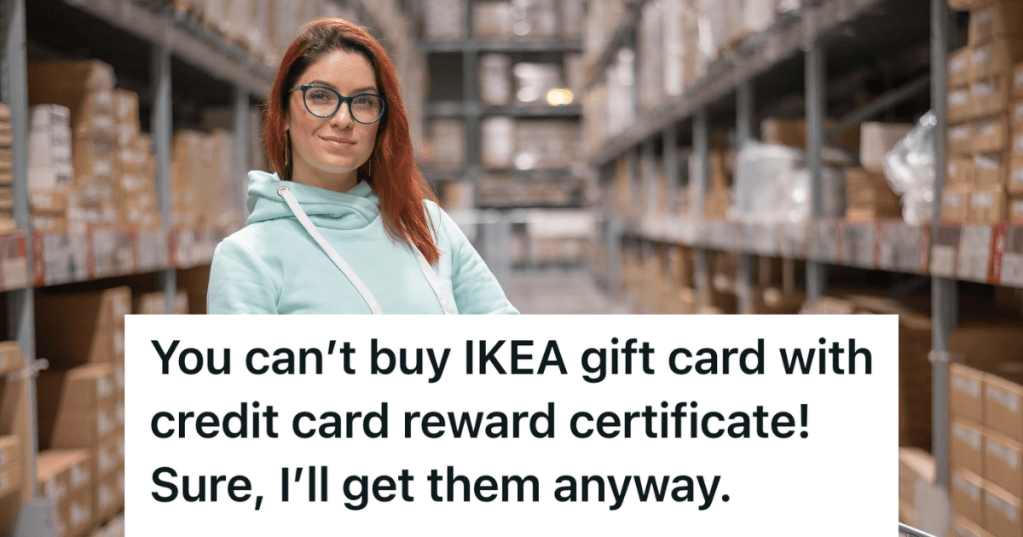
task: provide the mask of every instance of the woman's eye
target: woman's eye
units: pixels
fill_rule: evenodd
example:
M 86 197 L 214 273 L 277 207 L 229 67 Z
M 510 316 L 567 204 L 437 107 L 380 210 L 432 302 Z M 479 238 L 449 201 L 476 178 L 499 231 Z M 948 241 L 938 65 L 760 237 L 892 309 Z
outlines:
M 326 101 L 334 99 L 333 95 L 329 92 L 322 90 L 313 90 L 308 93 L 308 97 L 316 101 Z

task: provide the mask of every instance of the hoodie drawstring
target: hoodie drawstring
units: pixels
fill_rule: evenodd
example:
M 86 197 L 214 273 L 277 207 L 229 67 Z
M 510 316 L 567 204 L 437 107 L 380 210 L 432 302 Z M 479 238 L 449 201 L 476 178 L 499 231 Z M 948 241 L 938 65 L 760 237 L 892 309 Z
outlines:
M 351 267 L 317 230 L 287 186 L 281 186 L 277 192 L 285 201 L 290 209 L 308 233 L 352 284 L 363 298 L 373 314 L 383 314 L 379 304 L 373 295 Z M 413 244 L 409 242 L 420 268 L 436 295 L 445 314 L 452 314 L 456 313 L 444 293 L 438 276 L 419 249 Z

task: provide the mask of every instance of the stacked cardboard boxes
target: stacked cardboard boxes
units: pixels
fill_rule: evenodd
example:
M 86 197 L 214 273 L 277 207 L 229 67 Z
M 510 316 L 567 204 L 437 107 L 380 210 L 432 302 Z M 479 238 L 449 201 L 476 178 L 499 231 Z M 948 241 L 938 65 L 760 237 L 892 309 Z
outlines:
M 58 338 L 40 338 L 37 342 L 37 354 L 42 358 L 46 358 L 57 367 L 67 369 L 85 364 L 112 362 L 116 364 L 124 364 L 124 316 L 131 311 L 131 290 L 126 286 L 99 291 L 65 292 L 46 290 L 38 292 L 35 300 L 36 326 L 39 333 L 62 333 L 65 337 Z
M 942 216 L 944 220 L 980 223 L 993 223 L 1009 220 L 1014 197 L 1023 192 L 1023 171 L 1017 174 L 1015 170 L 1023 153 L 1023 138 L 1017 143 L 1023 123 L 1023 109 L 1017 119 L 1015 102 L 1023 98 L 1023 78 L 1016 78 L 1023 53 L 1023 5 L 1014 1 L 999 0 L 972 5 L 967 46 L 951 55 L 949 65 L 950 88 L 948 100 L 949 141 L 948 172 L 943 194 Z
M 950 491 L 954 520 L 962 526 L 980 528 L 992 535 L 1009 537 L 1023 535 L 1023 471 L 1020 464 L 1023 451 L 1023 388 L 1018 370 L 1019 349 L 1023 348 L 1023 331 L 1016 326 L 994 322 L 966 323 L 952 331 L 949 337 L 949 351 L 962 356 L 966 363 L 951 364 L 949 375 L 949 404 L 950 416 L 949 433 Z
M 63 332 L 63 338 L 41 338 L 37 343 L 38 356 L 49 359 L 52 369 L 39 375 L 37 398 L 39 439 L 41 448 L 53 450 L 63 456 L 55 458 L 61 462 L 46 472 L 41 462 L 39 468 L 39 480 L 43 482 L 81 463 L 88 468 L 87 491 L 77 498 L 74 484 L 69 488 L 67 510 L 68 535 L 77 535 L 78 521 L 88 512 L 89 525 L 106 523 L 123 508 L 124 416 L 124 317 L 132 306 L 130 288 L 123 287 L 94 292 L 64 293 L 40 292 L 36 300 L 36 327 L 42 333 Z M 72 457 L 68 453 L 80 453 L 84 455 Z
M 920 483 L 933 484 L 935 477 L 935 465 L 933 457 L 926 451 L 916 447 L 900 447 L 899 452 L 899 521 L 912 526 L 917 525 L 916 518 L 916 490 Z
M 28 172 L 28 183 L 32 229 L 42 232 L 67 232 L 67 198 L 73 186 L 73 177 L 70 114 L 70 110 L 66 107 L 58 105 L 37 105 L 30 108 Z
M 204 226 L 216 227 L 236 223 L 239 217 L 237 204 L 234 200 L 235 186 L 233 182 L 238 180 L 235 176 L 232 159 L 233 135 L 225 131 L 217 129 L 210 133 L 191 130 L 179 130 L 174 133 L 171 164 L 171 226 L 177 228 L 194 228 Z
M 41 494 L 54 500 L 57 505 L 57 519 L 54 526 L 54 535 L 58 537 L 80 537 L 88 535 L 94 530 L 94 517 L 92 475 L 92 460 L 88 449 L 76 450 L 42 450 L 37 456 L 37 477 Z
M 119 494 L 118 482 L 123 474 L 123 421 L 118 420 L 119 411 L 123 416 L 123 389 L 118 388 L 113 361 L 76 367 L 72 369 L 45 371 L 38 378 L 39 441 L 42 449 L 87 450 L 89 454 L 92 517 L 99 526 L 107 522 L 123 508 L 123 495 Z
M 27 377 L 16 378 L 8 373 L 25 370 L 27 363 L 21 353 L 18 341 L 0 342 L 0 416 L 0 532 L 11 533 L 19 514 L 22 503 L 32 497 L 32 487 L 28 486 L 35 478 L 34 469 L 23 462 L 30 458 L 32 443 L 28 441 L 30 430 L 30 403 Z
M 158 228 L 161 222 L 155 179 L 155 160 L 150 136 L 141 133 L 138 95 L 133 92 L 118 89 L 114 91 L 114 105 L 117 133 L 117 146 L 115 156 L 115 172 L 114 193 L 119 205 L 120 223 L 140 229 Z
M 70 233 L 84 234 L 89 226 L 117 224 L 118 210 L 113 194 L 117 137 L 114 107 L 114 75 L 112 67 L 99 61 L 87 60 L 31 62 L 28 68 L 29 104 L 56 104 L 70 108 L 70 117 L 73 175 L 72 190 L 68 194 L 67 225 Z
M 901 208 L 899 196 L 893 191 L 884 174 L 884 155 L 911 130 L 912 125 L 886 123 L 866 122 L 861 124 L 860 147 L 860 163 L 862 168 L 845 168 L 846 190 L 846 219 L 853 221 L 870 221 L 880 219 L 901 217 Z
M 166 314 L 166 295 L 162 292 L 154 292 L 140 295 L 134 298 L 132 311 L 137 314 Z M 181 290 L 176 293 L 174 303 L 174 309 L 173 314 L 188 314 L 189 312 L 187 292 Z
M 144 229 L 158 227 L 160 223 L 155 183 L 155 162 L 149 137 L 141 133 L 137 94 L 114 88 L 114 75 L 111 66 L 97 61 L 32 62 L 29 67 L 29 96 L 32 104 L 29 149 L 29 187 L 33 229 L 42 232 L 85 234 L 92 226 L 123 225 Z

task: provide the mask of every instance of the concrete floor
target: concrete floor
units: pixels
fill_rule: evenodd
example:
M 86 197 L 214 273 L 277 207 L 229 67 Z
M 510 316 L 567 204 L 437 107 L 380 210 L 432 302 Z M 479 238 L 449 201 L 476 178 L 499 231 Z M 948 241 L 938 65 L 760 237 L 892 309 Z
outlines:
M 628 313 L 627 308 L 610 300 L 605 293 L 595 282 L 586 268 L 515 269 L 511 274 L 505 289 L 510 301 L 517 307 L 522 314 L 603 314 Z

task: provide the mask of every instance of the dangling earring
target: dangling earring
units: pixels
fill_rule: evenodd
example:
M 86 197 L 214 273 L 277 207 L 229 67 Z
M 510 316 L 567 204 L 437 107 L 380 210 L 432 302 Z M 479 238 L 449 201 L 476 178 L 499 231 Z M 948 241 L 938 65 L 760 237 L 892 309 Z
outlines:
M 372 167 L 372 160 L 369 160 L 367 164 L 367 179 L 370 179 L 372 175 L 371 173 Z
M 290 158 L 290 139 L 288 134 L 286 131 L 285 135 L 284 154 L 284 169 L 282 170 L 284 173 L 288 173 Z

